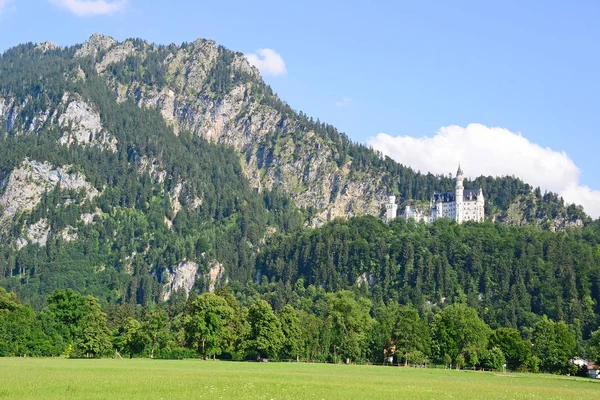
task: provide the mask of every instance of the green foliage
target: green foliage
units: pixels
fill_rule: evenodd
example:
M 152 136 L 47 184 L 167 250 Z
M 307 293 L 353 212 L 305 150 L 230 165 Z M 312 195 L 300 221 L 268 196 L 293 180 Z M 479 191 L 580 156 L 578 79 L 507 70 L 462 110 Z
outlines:
M 154 358 L 155 351 L 157 345 L 163 344 L 167 341 L 168 335 L 167 327 L 168 321 L 168 317 L 165 311 L 160 308 L 147 310 L 144 320 L 143 331 L 150 339 L 151 347 L 151 351 L 150 358 Z
M 143 325 L 137 320 L 130 317 L 119 330 L 116 340 L 116 346 L 122 353 L 127 354 L 132 358 L 136 355 L 140 355 L 144 354 L 146 349 L 151 341 L 149 335 L 145 331 Z
M 521 336 L 518 330 L 510 328 L 498 328 L 490 334 L 489 345 L 491 349 L 496 348 L 501 351 L 506 360 L 507 366 L 510 370 L 522 370 L 531 356 L 531 344 L 524 341 Z
M 244 287 L 224 287 L 217 292 L 191 296 L 183 309 L 174 304 L 165 309 L 158 307 L 145 308 L 128 305 L 108 306 L 103 313 L 96 298 L 78 294 L 70 290 L 54 292 L 48 299 L 48 306 L 39 313 L 20 303 L 14 295 L 0 289 L 0 356 L 49 356 L 63 354 L 68 358 L 97 357 L 112 355 L 115 350 L 128 357 L 173 358 L 216 357 L 239 360 L 251 358 L 297 359 L 310 361 L 341 362 L 347 361 L 381 363 L 383 356 L 395 355 L 398 362 L 407 365 L 425 365 L 431 361 L 448 366 L 500 369 L 507 362 L 509 369 L 571 373 L 569 361 L 576 353 L 573 330 L 576 326 L 550 320 L 545 316 L 537 322 L 531 332 L 533 354 L 529 350 L 529 343 L 521 339 L 518 331 L 510 328 L 499 328 L 492 332 L 473 309 L 464 304 L 454 304 L 421 316 L 414 307 L 394 303 L 374 305 L 359 290 L 327 293 L 310 285 L 294 301 L 301 309 L 286 304 L 275 314 L 270 304 L 262 298 L 273 297 L 261 286 L 248 285 Z M 589 342 L 590 355 L 597 351 L 598 333 L 594 332 Z
M 489 334 L 489 327 L 479 317 L 475 311 L 463 304 L 455 304 L 444 308 L 440 313 L 435 316 L 431 327 L 432 337 L 432 352 L 434 357 L 442 363 L 446 354 L 453 358 L 456 365 L 462 366 L 465 365 L 465 357 L 470 356 L 472 366 L 478 363 L 472 359 L 476 356 L 478 351 L 486 348 Z
M 506 359 L 503 351 L 497 346 L 494 346 L 484 353 L 483 362 L 487 367 L 497 371 L 502 371 L 506 363 Z
M 112 348 L 111 336 L 106 324 L 106 314 L 102 312 L 99 305 L 94 297 L 88 296 L 85 298 L 86 308 L 86 312 L 78 323 L 79 327 L 79 331 L 75 339 L 75 349 L 82 355 L 89 357 L 96 357 L 108 354 Z
M 47 311 L 56 324 L 61 327 L 60 333 L 66 340 L 74 345 L 72 355 L 91 357 L 96 357 L 104 355 L 112 349 L 111 336 L 107 326 L 106 314 L 102 312 L 96 298 L 89 296 L 82 296 L 70 290 L 64 291 L 56 290 L 49 298 Z
M 401 306 L 396 303 L 392 303 L 388 305 L 383 305 L 378 309 L 375 310 L 375 322 L 372 335 L 378 338 L 375 353 L 384 349 L 383 353 L 389 356 L 396 353 L 398 361 L 404 360 L 405 367 L 411 362 L 417 364 L 421 364 L 421 359 L 425 360 L 430 350 L 430 334 L 428 325 L 421 319 L 417 310 L 411 306 Z
M 259 300 L 250 306 L 248 313 L 248 320 L 250 327 L 247 343 L 248 348 L 256 352 L 259 357 L 275 357 L 283 346 L 285 340 L 282 329 L 281 323 L 273 311 L 270 305 L 264 300 Z
M 36 315 L 34 311 L 29 306 L 21 304 L 13 293 L 8 293 L 2 288 L 0 288 L 0 356 L 45 355 L 55 355 L 60 354 L 62 343 L 54 334 L 54 328 L 42 315 Z
M 228 331 L 229 321 L 234 317 L 234 311 L 228 304 L 226 300 L 212 293 L 205 293 L 189 302 L 184 319 L 184 323 L 186 338 L 191 347 L 196 349 L 202 356 L 204 360 L 208 354 L 221 354 L 226 337 L 233 333 Z
M 543 316 L 541 320 L 533 326 L 531 341 L 532 339 L 532 352 L 540 361 L 540 370 L 547 372 L 561 372 L 565 373 L 569 371 L 569 361 L 575 356 L 575 337 L 569 330 L 568 326 L 563 322 L 555 322 Z
M 369 314 L 371 306 L 371 302 L 364 298 L 355 299 L 354 293 L 347 291 L 341 291 L 327 294 L 327 304 L 326 319 L 329 326 L 331 326 L 332 338 L 332 349 L 335 356 L 339 356 L 343 359 L 360 360 L 365 356 L 364 351 L 368 339 L 367 335 L 370 331 L 373 322 Z
M 593 361 L 596 365 L 600 365 L 600 329 L 599 329 L 592 333 L 589 344 L 590 348 L 590 351 Z
M 304 346 L 302 334 L 302 329 L 300 321 L 294 308 L 288 304 L 281 309 L 278 316 L 281 323 L 284 339 L 281 351 L 281 355 L 283 359 L 294 359 L 298 358 Z

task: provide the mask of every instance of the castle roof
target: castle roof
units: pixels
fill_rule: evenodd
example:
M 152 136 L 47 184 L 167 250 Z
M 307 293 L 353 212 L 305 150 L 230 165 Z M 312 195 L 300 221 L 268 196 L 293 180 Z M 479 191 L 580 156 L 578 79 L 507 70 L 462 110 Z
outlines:
M 433 196 L 433 201 L 438 203 L 438 201 L 443 203 L 450 202 L 456 202 L 456 196 L 455 192 L 444 192 L 442 193 L 435 193 Z M 464 189 L 463 192 L 463 197 L 464 201 L 476 201 L 480 193 L 479 189 Z

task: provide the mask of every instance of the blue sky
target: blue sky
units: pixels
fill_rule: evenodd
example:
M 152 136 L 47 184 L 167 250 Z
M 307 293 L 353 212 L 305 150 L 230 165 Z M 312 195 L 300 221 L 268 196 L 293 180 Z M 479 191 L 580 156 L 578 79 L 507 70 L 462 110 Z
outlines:
M 265 79 L 290 106 L 338 127 L 356 141 L 368 143 L 404 163 L 421 170 L 450 173 L 458 159 L 463 162 L 467 174 L 517 175 L 529 182 L 565 194 L 565 198 L 582 204 L 596 216 L 600 215 L 599 133 L 596 119 L 599 108 L 600 23 L 600 1 L 513 1 L 493 2 L 471 1 L 307 1 L 297 2 L 263 1 L 153 1 L 129 0 L 125 2 L 65 0 L 0 0 L 0 51 L 22 42 L 50 40 L 63 46 L 85 41 L 94 31 L 122 40 L 134 36 L 161 44 L 189 42 L 201 36 L 247 54 L 267 47 L 280 55 L 287 72 L 276 77 L 263 72 Z M 522 164 L 524 157 L 534 160 L 529 164 Z

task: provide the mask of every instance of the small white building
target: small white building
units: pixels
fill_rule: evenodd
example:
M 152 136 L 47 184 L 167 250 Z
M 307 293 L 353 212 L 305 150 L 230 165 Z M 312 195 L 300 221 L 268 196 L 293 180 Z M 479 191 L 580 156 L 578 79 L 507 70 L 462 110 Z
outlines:
M 591 362 L 583 359 L 579 357 L 574 358 L 569 361 L 580 369 L 584 367 L 587 369 L 587 374 L 589 378 L 596 379 L 600 379 L 600 369 Z

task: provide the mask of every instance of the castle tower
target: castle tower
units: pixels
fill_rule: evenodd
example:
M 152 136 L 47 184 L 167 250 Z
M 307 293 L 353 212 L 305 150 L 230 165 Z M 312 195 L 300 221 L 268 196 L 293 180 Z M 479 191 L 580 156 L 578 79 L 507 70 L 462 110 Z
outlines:
M 390 222 L 396 218 L 397 214 L 397 209 L 398 207 L 396 203 L 396 199 L 395 195 L 389 195 L 388 197 L 388 201 L 385 205 L 386 209 L 386 222 Z
M 464 190 L 463 181 L 464 179 L 462 170 L 460 164 L 459 164 L 456 176 L 456 181 L 455 204 L 455 219 L 458 224 L 463 223 L 463 196 Z
M 482 189 L 480 186 L 479 191 L 477 198 L 477 208 L 478 212 L 477 219 L 478 222 L 483 222 L 484 220 L 484 210 L 485 202 Z

